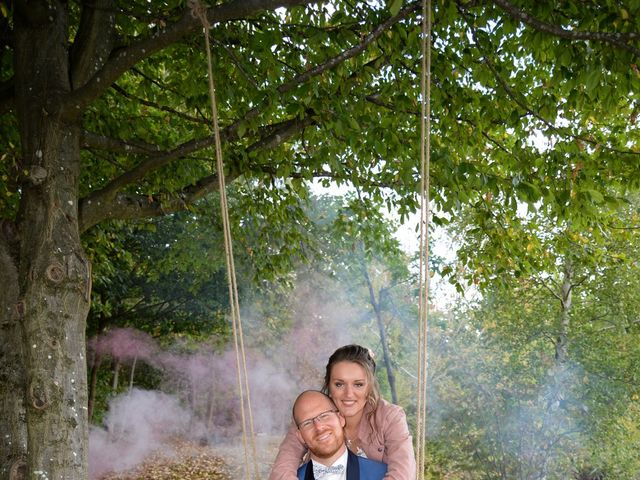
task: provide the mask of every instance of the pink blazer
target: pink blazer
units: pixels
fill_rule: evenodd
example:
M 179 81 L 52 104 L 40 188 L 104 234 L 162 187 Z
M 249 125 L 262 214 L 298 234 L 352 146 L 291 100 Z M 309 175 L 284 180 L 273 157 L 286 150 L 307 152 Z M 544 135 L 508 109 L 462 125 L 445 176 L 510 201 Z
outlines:
M 370 405 L 366 406 L 363 418 L 360 423 L 358 435 L 359 444 L 368 458 L 386 463 L 388 467 L 384 480 L 413 480 L 416 476 L 416 466 L 411 435 L 408 428 L 404 411 L 401 407 L 380 399 L 374 414 L 376 430 L 372 428 L 368 419 L 368 415 L 371 411 Z M 306 452 L 306 448 L 298 439 L 295 433 L 297 426 L 292 422 L 281 444 L 268 480 L 297 480 L 297 470 L 302 462 Z

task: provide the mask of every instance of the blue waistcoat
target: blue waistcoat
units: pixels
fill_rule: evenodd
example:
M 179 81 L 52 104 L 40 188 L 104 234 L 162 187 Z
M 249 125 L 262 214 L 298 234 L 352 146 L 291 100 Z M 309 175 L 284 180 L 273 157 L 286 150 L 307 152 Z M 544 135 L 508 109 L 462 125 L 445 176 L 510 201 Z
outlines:
M 387 465 L 384 463 L 358 456 L 348 450 L 348 455 L 346 471 L 346 476 L 347 480 L 382 480 L 387 470 Z M 310 460 L 299 468 L 297 474 L 299 480 L 315 480 Z

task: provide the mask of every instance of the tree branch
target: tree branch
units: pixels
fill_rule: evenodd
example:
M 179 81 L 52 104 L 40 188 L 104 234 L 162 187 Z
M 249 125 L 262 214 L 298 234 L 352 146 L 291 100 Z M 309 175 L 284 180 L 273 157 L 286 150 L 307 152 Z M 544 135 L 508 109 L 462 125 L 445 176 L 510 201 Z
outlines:
M 550 292 L 551 295 L 558 300 L 562 302 L 563 300 L 561 296 L 556 292 L 544 281 L 540 279 L 534 279 L 534 282 L 541 286 Z
M 118 193 L 126 186 L 133 183 L 170 162 L 212 145 L 214 140 L 213 135 L 205 138 L 190 140 L 172 150 L 164 152 L 149 158 L 110 182 L 107 186 L 100 190 L 92 193 L 81 202 L 81 229 L 85 230 L 95 224 L 107 218 L 119 218 L 109 213 L 110 209 L 104 206 L 114 202 L 143 209 L 143 203 L 129 197 L 118 197 Z M 386 20 L 379 25 L 357 45 L 280 85 L 276 90 L 280 94 L 286 93 L 301 84 L 308 81 L 363 51 L 389 27 L 406 17 L 420 5 L 415 2 L 401 10 L 399 14 Z M 292 133 L 300 131 L 313 123 L 307 115 L 303 121 L 281 124 L 276 129 L 274 134 L 260 140 L 248 148 L 248 152 L 260 148 L 272 148 L 291 137 Z M 108 139 L 87 133 L 85 137 L 87 143 L 92 142 L 95 147 L 101 147 L 125 153 L 133 148 L 140 153 L 150 146 Z M 221 140 L 229 142 L 238 138 L 238 128 L 241 123 L 258 116 L 266 104 L 266 100 L 261 104 L 251 109 L 221 131 Z M 145 207 L 145 211 L 160 212 L 152 205 Z M 294 3 L 310 0 L 288 0 Z M 127 212 L 125 218 L 131 218 Z
M 281 144 L 309 126 L 316 124 L 317 123 L 312 117 L 316 114 L 313 112 L 307 112 L 308 114 L 302 120 L 296 117 L 296 118 L 282 122 L 268 129 L 270 133 L 248 147 L 246 152 L 252 152 L 261 149 L 271 149 Z
M 51 112 L 59 111 L 72 117 L 83 111 L 120 77 L 138 62 L 178 41 L 184 37 L 197 31 L 202 25 L 199 20 L 192 15 L 190 10 L 185 8 L 182 17 L 173 24 L 158 30 L 127 47 L 114 50 L 105 65 L 97 72 L 80 88 L 69 93 L 50 100 L 47 110 Z M 268 10 L 273 10 L 280 7 L 291 7 L 315 3 L 319 0 L 233 0 L 226 3 L 207 9 L 207 17 L 210 25 L 251 17 Z
M 80 201 L 79 210 L 79 228 L 82 233 L 99 222 L 109 219 L 118 219 L 127 220 L 166 215 L 173 212 L 184 210 L 191 204 L 218 189 L 218 178 L 216 173 L 203 178 L 194 184 L 186 187 L 178 194 L 166 195 L 141 195 L 118 192 L 127 184 L 126 180 L 131 172 L 127 172 L 103 190 L 95 192 Z M 274 126 L 268 134 L 247 148 L 249 152 L 261 149 L 275 148 L 306 128 L 316 123 L 314 112 L 309 112 L 305 118 L 286 121 Z M 143 165 L 154 165 L 169 157 L 182 157 L 186 155 L 176 153 L 179 148 L 142 163 L 137 169 L 140 173 L 144 171 Z M 267 165 L 255 164 L 248 168 L 275 176 L 278 170 Z M 310 173 L 312 178 L 337 178 L 333 173 L 321 170 Z M 184 149 L 199 150 L 194 142 L 213 143 L 213 137 L 183 144 Z M 228 185 L 242 174 L 237 171 L 232 171 L 225 178 Z M 309 173 L 293 172 L 288 177 L 305 179 L 309 178 Z M 390 187 L 390 185 L 372 181 L 369 186 Z M 106 145 L 118 142 L 103 140 Z
M 137 154 L 148 155 L 160 152 L 159 146 L 136 140 L 127 140 L 99 135 L 88 131 L 83 131 L 81 134 L 80 143 L 83 148 L 102 150 L 107 151 L 124 154 Z
M 603 144 L 592 138 L 565 131 L 568 129 L 559 127 L 551 121 L 546 119 L 538 112 L 528 105 L 524 97 L 516 92 L 506 80 L 501 76 L 489 54 L 484 51 L 476 33 L 477 29 L 473 26 L 473 22 L 469 21 L 468 17 L 463 13 L 463 17 L 467 21 L 475 43 L 483 55 L 481 60 L 490 70 L 498 84 L 507 94 L 523 111 L 542 122 L 546 127 L 564 137 L 568 137 L 574 140 L 578 140 L 591 145 L 598 146 L 605 150 L 621 154 L 640 155 L 640 150 L 635 150 L 629 149 L 623 150 Z
M 214 138 L 212 134 L 207 138 L 192 140 L 170 151 L 163 152 L 142 162 L 131 170 L 122 174 L 102 189 L 94 192 L 80 201 L 79 212 L 80 231 L 84 231 L 105 219 L 133 219 L 148 216 L 158 216 L 185 209 L 189 205 L 218 188 L 217 173 L 199 180 L 196 184 L 185 188 L 181 193 L 168 197 L 154 195 L 148 196 L 118 193 L 126 186 L 131 184 L 174 159 L 180 158 L 213 144 Z M 265 136 L 247 148 L 248 153 L 259 149 L 272 149 L 283 143 L 307 127 L 315 123 L 313 111 L 304 118 L 289 120 L 273 126 Z M 117 140 L 84 133 L 92 140 L 94 145 L 100 145 L 110 149 L 118 149 L 128 151 L 139 146 L 133 147 Z M 229 184 L 239 176 L 241 172 L 233 172 L 225 176 L 226 180 Z M 149 153 L 146 149 L 140 153 Z
M 619 325 L 614 323 L 614 324 L 604 327 L 601 328 L 597 331 L 600 332 L 620 328 L 621 326 Z M 625 330 L 626 330 L 632 326 L 639 325 L 640 325 L 640 319 L 635 319 L 637 320 L 633 320 L 629 321 L 627 325 L 622 326 Z
M 607 226 L 612 229 L 621 230 L 636 230 L 640 229 L 640 226 L 617 226 L 610 223 Z
M 493 0 L 493 2 L 504 10 L 512 17 L 532 27 L 537 30 L 565 39 L 573 41 L 580 40 L 585 40 L 601 42 L 611 44 L 626 50 L 634 54 L 635 56 L 640 57 L 640 49 L 626 42 L 638 41 L 640 37 L 638 33 L 632 32 L 624 34 L 622 33 L 598 32 L 588 32 L 576 30 L 569 30 L 557 25 L 551 24 L 538 19 L 537 18 L 518 8 L 507 0 Z
M 89 196 L 83 199 L 82 203 L 88 205 L 94 204 L 98 208 L 104 208 L 104 205 L 108 203 L 116 197 L 117 193 L 125 187 L 136 182 L 148 174 L 155 171 L 173 160 L 180 158 L 207 147 L 213 144 L 214 140 L 213 136 L 199 139 L 194 139 L 184 143 L 172 150 L 161 152 L 157 155 L 149 158 L 113 180 L 106 186 L 100 190 L 92 192 Z M 116 141 L 110 141 L 109 146 L 118 142 Z
M 181 118 L 190 122 L 198 123 L 207 125 L 211 125 L 211 120 L 203 117 L 203 118 L 194 117 L 178 111 L 169 107 L 153 102 L 146 100 L 131 94 L 116 84 L 112 84 L 112 88 L 123 96 L 140 104 L 162 111 L 169 113 L 174 116 Z
M 348 59 L 353 57 L 362 52 L 381 35 L 387 29 L 399 21 L 407 17 L 413 11 L 419 8 L 419 2 L 415 2 L 404 8 L 394 17 L 388 19 L 374 29 L 372 33 L 363 38 L 358 45 L 346 50 L 311 69 L 278 86 L 274 91 L 281 95 L 290 91 L 296 87 L 316 77 L 333 68 Z M 229 126 L 235 131 L 241 122 L 257 117 L 265 106 L 266 99 L 261 105 L 257 105 L 243 114 L 235 123 Z
M 393 25 L 410 15 L 413 11 L 418 9 L 420 6 L 419 2 L 415 2 L 406 6 L 395 16 L 389 18 L 374 28 L 371 33 L 363 37 L 358 45 L 344 51 L 326 62 L 304 72 L 288 82 L 286 82 L 278 88 L 278 92 L 282 93 L 286 92 L 316 76 L 320 75 L 326 71 L 331 69 L 348 59 L 354 57 L 363 51 L 369 45 L 384 33 L 388 29 Z
M 221 47 L 228 55 L 231 61 L 236 67 L 240 73 L 244 76 L 254 89 L 258 90 L 260 88 L 257 81 L 253 77 L 247 70 L 236 54 L 229 46 L 222 42 L 214 40 L 214 44 Z
M 99 69 L 104 65 L 107 60 L 115 39 L 115 12 L 113 8 L 113 0 L 83 0 L 81 18 L 77 34 L 70 50 L 70 69 L 73 88 L 80 88 Z

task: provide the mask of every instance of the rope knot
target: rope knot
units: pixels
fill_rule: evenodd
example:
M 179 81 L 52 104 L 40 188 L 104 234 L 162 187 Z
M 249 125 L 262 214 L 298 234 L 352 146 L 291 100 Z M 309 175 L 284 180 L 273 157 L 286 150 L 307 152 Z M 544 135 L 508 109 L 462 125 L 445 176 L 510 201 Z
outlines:
M 188 5 L 191 11 L 191 15 L 195 18 L 199 19 L 205 29 L 211 29 L 207 18 L 207 11 L 206 7 L 202 4 L 200 0 L 188 0 Z

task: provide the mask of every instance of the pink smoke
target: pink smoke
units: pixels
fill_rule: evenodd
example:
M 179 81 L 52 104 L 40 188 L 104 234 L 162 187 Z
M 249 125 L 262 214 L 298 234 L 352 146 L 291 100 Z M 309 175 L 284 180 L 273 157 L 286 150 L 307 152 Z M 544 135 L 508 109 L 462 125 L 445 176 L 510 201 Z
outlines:
M 114 358 L 122 361 L 141 360 L 162 373 L 161 390 L 172 394 L 134 390 L 111 401 L 104 428 L 92 428 L 90 438 L 90 479 L 95 480 L 108 471 L 128 469 L 143 461 L 154 449 L 163 448 L 169 435 L 176 434 L 201 441 L 233 443 L 238 441 L 242 430 L 237 376 L 236 355 L 234 351 L 216 352 L 213 347 L 180 345 L 162 349 L 149 335 L 131 329 L 115 329 L 89 342 L 97 356 Z M 290 331 L 264 347 L 266 353 L 248 346 L 246 353 L 254 427 L 257 434 L 281 435 L 290 423 L 291 405 L 296 395 L 304 389 L 321 387 L 326 362 L 330 354 L 339 346 L 358 340 L 350 326 L 352 319 L 359 318 L 334 291 L 321 292 L 310 283 L 295 293 L 300 302 L 293 306 L 292 317 L 297 319 Z M 256 321 L 254 328 L 261 328 L 261 321 Z
M 103 335 L 92 338 L 89 342 L 89 347 L 96 355 L 101 357 L 108 356 L 120 361 L 126 361 L 136 359 L 148 361 L 154 357 L 158 350 L 157 344 L 151 336 L 141 331 L 130 328 L 116 328 L 109 331 Z
M 105 419 L 105 428 L 92 427 L 90 431 L 89 448 L 89 478 L 93 480 L 111 472 L 119 472 L 129 469 L 142 462 L 150 453 L 163 448 L 167 454 L 172 453 L 165 446 L 172 436 L 185 434 L 189 429 L 192 419 L 191 414 L 181 406 L 176 398 L 159 392 L 135 390 L 114 398 L 110 404 L 110 409 Z

